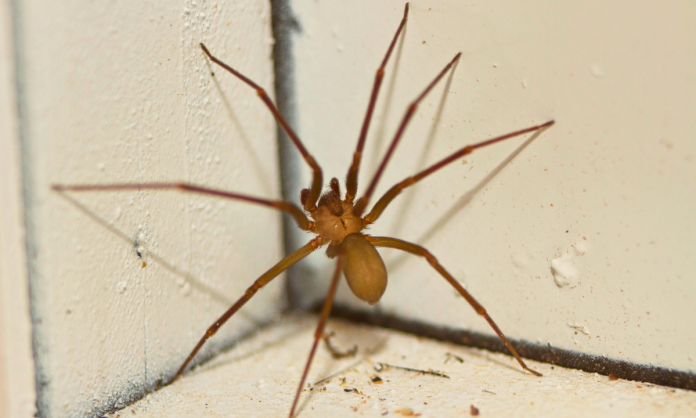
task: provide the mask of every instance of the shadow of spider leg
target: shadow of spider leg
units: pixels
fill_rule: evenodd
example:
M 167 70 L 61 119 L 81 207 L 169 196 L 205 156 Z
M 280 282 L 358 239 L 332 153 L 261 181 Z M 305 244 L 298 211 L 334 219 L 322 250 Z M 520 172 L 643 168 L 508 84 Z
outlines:
M 302 210 L 297 206 L 288 202 L 271 200 L 184 183 L 148 183 L 144 184 L 81 185 L 53 185 L 52 188 L 57 191 L 105 191 L 138 190 L 148 189 L 153 190 L 173 190 L 214 196 L 256 204 L 287 212 L 292 215 L 300 228 L 307 231 L 313 230 L 315 223 L 309 220 Z M 217 320 L 211 325 L 173 377 L 168 383 L 175 381 L 184 371 L 207 340 L 214 335 L 223 324 L 228 320 L 262 288 L 281 273 L 310 254 L 325 243 L 322 237 L 318 236 L 305 245 L 286 257 L 262 275 L 246 290 L 244 295 Z

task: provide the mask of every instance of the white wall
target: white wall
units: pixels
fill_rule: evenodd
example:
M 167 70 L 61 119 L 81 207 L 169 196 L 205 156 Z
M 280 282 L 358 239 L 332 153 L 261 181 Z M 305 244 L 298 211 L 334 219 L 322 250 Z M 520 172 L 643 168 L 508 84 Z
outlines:
M 391 64 L 378 107 L 380 115 L 391 92 L 388 116 L 378 116 L 371 130 L 361 183 L 364 188 L 406 105 L 456 52 L 463 51 L 438 124 L 432 124 L 444 90 L 436 89 L 421 107 L 377 192 L 466 144 L 554 118 L 558 124 L 521 150 L 524 138 L 482 150 L 436 174 L 400 197 L 370 232 L 400 237 L 426 246 L 483 303 L 507 335 L 590 353 L 694 372 L 696 332 L 687 322 L 694 316 L 696 228 L 696 147 L 694 140 L 696 10 L 691 4 L 538 2 L 530 4 L 413 1 L 393 89 Z M 211 321 L 261 273 L 281 257 L 279 214 L 237 203 L 164 192 L 58 194 L 49 190 L 51 183 L 101 183 L 182 180 L 268 197 L 279 197 L 274 122 L 249 88 L 206 62 L 197 45 L 202 40 L 216 54 L 272 91 L 270 7 L 260 2 L 163 4 L 94 2 L 79 5 L 29 0 L 15 2 L 19 77 L 24 115 L 16 132 L 4 122 L 15 116 L 3 109 L 3 127 L 16 143 L 2 148 L 18 154 L 2 167 L 10 172 L 1 185 L 16 194 L 2 204 L 27 216 L 29 253 L 14 257 L 21 217 L 3 210 L 2 260 L 14 259 L 14 269 L 2 264 L 3 298 L 19 297 L 27 290 L 20 273 L 28 256 L 42 411 L 49 416 L 80 416 L 121 404 L 176 368 Z M 299 132 L 329 177 L 345 178 L 375 70 L 402 15 L 402 1 L 294 2 L 302 32 L 296 39 Z M 423 262 L 385 249 L 391 284 L 379 306 L 385 311 L 438 324 L 490 332 L 486 324 Z M 246 311 L 224 329 L 218 347 L 273 316 L 281 307 L 281 278 L 257 296 Z M 322 271 L 318 283 L 307 282 L 307 294 L 317 298 L 328 283 L 329 264 L 318 253 L 311 258 Z M 15 312 L 5 303 L 0 331 L 27 319 L 27 312 Z M 570 267 L 569 285 L 557 286 L 552 267 Z M 139 235 L 147 265 L 144 269 L 132 243 Z M 23 210 L 20 181 L 26 186 L 27 208 Z M 355 303 L 343 285 L 341 301 Z M 19 365 L 22 359 L 4 358 L 4 365 Z M 502 167 L 489 182 L 481 180 Z
M 421 106 L 378 188 L 378 195 L 397 182 L 467 144 L 554 119 L 558 123 L 522 149 L 523 137 L 478 152 L 437 173 L 398 198 L 369 233 L 406 239 L 428 247 L 484 306 L 508 336 L 633 362 L 696 371 L 696 329 L 688 321 L 696 316 L 696 239 L 696 117 L 696 8 L 693 3 L 629 2 L 490 2 L 413 0 L 401 57 L 395 70 L 393 57 L 377 108 L 381 115 L 372 126 L 361 178 L 363 191 L 406 106 L 457 52 L 462 52 L 440 119 L 433 121 L 444 90 L 442 83 Z M 375 71 L 402 16 L 403 0 L 395 1 L 293 2 L 303 32 L 296 43 L 299 132 L 327 173 L 343 181 L 352 156 Z M 391 283 L 378 307 L 389 313 L 454 327 L 493 332 L 424 261 L 383 249 Z M 320 260 L 324 284 L 313 285 L 315 298 L 327 287 L 331 266 Z M 382 114 L 393 74 L 398 74 L 387 114 Z M 364 307 L 343 286 L 340 300 Z M 485 183 L 486 176 L 501 167 L 502 171 Z M 438 130 L 434 138 L 427 139 L 434 124 Z
M 169 192 L 134 192 L 57 193 L 50 190 L 51 184 L 184 181 L 271 198 L 279 198 L 275 124 L 252 90 L 217 67 L 210 67 L 197 44 L 204 41 L 211 51 L 273 91 L 271 51 L 270 6 L 263 1 L 158 3 L 100 1 L 85 3 L 27 0 L 16 2 L 17 38 L 12 40 L 19 55 L 19 98 L 23 113 L 17 143 L 21 145 L 22 171 L 16 177 L 25 184 L 29 268 L 39 389 L 38 399 L 43 416 L 70 417 L 91 414 L 127 402 L 164 376 L 171 376 L 210 324 L 261 274 L 282 257 L 279 213 L 240 203 Z M 211 347 L 224 345 L 276 315 L 283 306 L 281 278 L 258 295 L 216 338 Z M 138 239 L 143 259 L 137 255 L 134 240 Z

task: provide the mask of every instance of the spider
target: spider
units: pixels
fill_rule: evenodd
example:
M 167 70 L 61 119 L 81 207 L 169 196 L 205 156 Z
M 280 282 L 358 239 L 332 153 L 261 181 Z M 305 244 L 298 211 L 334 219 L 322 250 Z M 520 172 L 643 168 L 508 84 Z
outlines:
M 407 20 L 410 5 L 406 4 L 401 22 L 376 73 L 367 109 L 360 132 L 355 153 L 346 177 L 346 191 L 343 195 L 338 179 L 332 177 L 328 191 L 322 193 L 322 170 L 265 91 L 253 81 L 217 58 L 201 43 L 202 50 L 209 59 L 255 90 L 257 94 L 293 143 L 313 172 L 312 185 L 299 193 L 301 207 L 289 202 L 272 200 L 209 188 L 187 183 L 161 183 L 94 185 L 52 185 L 53 190 L 82 191 L 144 189 L 172 189 L 221 197 L 269 207 L 289 213 L 301 229 L 316 235 L 312 240 L 283 259 L 258 278 L 246 291 L 242 297 L 208 328 L 169 383 L 179 378 L 207 340 L 263 287 L 285 270 L 321 247 L 327 246 L 326 255 L 336 261 L 336 267 L 314 336 L 314 340 L 288 416 L 293 417 L 314 356 L 325 327 L 342 272 L 352 292 L 360 299 L 371 305 L 378 303 L 387 287 L 387 271 L 376 247 L 394 248 L 422 257 L 460 293 L 479 315 L 483 316 L 507 347 L 523 369 L 537 376 L 542 375 L 528 367 L 482 305 L 474 299 L 428 250 L 418 245 L 395 238 L 370 236 L 361 232 L 377 220 L 392 201 L 406 188 L 475 150 L 504 140 L 550 127 L 554 121 L 516 131 L 464 147 L 418 173 L 403 180 L 392 187 L 365 213 L 378 183 L 419 104 L 434 87 L 451 69 L 462 55 L 458 52 L 407 108 L 387 151 L 364 194 L 357 201 L 358 175 L 365 142 L 387 63 Z

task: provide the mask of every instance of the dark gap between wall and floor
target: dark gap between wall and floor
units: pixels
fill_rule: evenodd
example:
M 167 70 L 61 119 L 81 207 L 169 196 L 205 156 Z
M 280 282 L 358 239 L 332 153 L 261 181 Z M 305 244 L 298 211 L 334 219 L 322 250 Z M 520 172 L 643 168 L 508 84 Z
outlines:
M 293 36 L 301 31 L 300 25 L 291 8 L 290 0 L 271 0 L 272 29 L 275 42 L 273 49 L 274 70 L 275 78 L 275 98 L 276 106 L 294 130 L 298 130 L 296 113 L 295 72 L 293 49 Z M 297 150 L 279 124 L 277 124 L 277 134 L 280 171 L 281 194 L 284 200 L 294 202 L 299 201 L 299 191 L 306 186 L 301 181 L 300 170 L 305 169 L 305 164 Z M 290 308 L 309 308 L 303 304 L 302 290 L 303 278 L 311 276 L 315 273 L 304 260 L 286 270 L 286 297 Z M 293 251 L 305 244 L 306 235 L 298 229 L 297 225 L 291 215 L 283 213 L 283 234 L 284 252 L 287 256 Z
M 660 367 L 638 364 L 623 360 L 615 359 L 534 343 L 524 340 L 509 339 L 519 354 L 524 358 L 608 376 L 613 375 L 617 378 L 642 382 L 682 389 L 696 391 L 696 374 Z M 497 336 L 430 324 L 421 321 L 405 319 L 386 314 L 362 311 L 350 308 L 343 305 L 335 305 L 331 312 L 331 317 L 341 318 L 356 323 L 372 325 L 457 344 L 506 354 L 510 354 L 506 346 Z M 314 311 L 318 313 L 323 305 L 323 301 L 315 306 Z

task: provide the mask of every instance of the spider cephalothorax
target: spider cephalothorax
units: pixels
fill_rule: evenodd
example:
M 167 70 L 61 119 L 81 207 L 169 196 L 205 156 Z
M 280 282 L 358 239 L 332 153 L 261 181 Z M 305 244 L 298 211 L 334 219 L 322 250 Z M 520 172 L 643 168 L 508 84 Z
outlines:
M 324 242 L 333 246 L 338 245 L 347 235 L 360 232 L 365 226 L 361 217 L 354 214 L 353 205 L 351 201 L 341 199 L 341 195 L 338 180 L 333 178 L 330 184 L 330 189 L 322 194 L 317 203 L 317 209 L 309 211 L 309 215 L 314 221 L 311 231 L 323 238 Z M 305 206 L 307 201 L 307 197 L 309 193 L 309 189 L 304 189 L 301 194 L 301 203 Z

